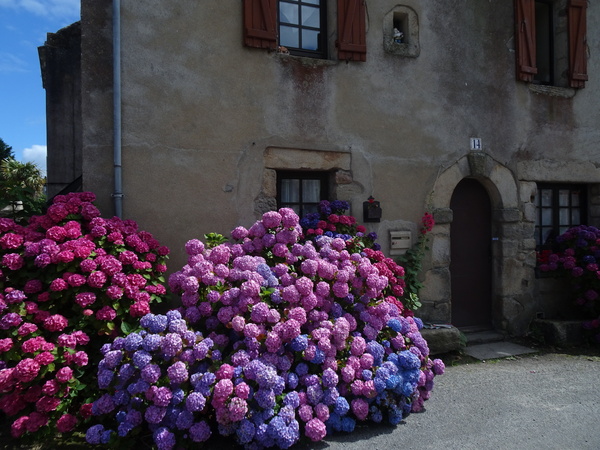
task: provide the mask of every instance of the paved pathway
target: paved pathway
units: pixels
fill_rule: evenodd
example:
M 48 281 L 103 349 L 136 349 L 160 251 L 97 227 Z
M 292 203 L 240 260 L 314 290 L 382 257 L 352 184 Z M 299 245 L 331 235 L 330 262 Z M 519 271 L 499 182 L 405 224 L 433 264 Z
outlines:
M 431 399 L 426 402 L 426 412 L 411 415 L 397 427 L 379 425 L 363 426 L 350 435 L 337 435 L 324 442 L 299 444 L 295 449 L 368 450 L 411 449 L 472 450 L 552 449 L 569 450 L 600 449 L 600 357 L 546 354 L 467 364 L 447 368 L 446 374 L 437 378 Z

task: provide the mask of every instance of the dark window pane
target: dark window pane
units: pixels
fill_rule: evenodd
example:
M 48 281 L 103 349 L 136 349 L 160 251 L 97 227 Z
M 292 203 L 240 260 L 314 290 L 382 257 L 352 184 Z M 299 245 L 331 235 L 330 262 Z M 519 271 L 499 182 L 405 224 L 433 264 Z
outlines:
M 300 185 L 299 180 L 295 179 L 282 179 L 281 182 L 281 199 L 282 203 L 299 202 L 300 198 Z
M 534 80 L 542 84 L 553 84 L 553 66 L 553 50 L 552 9 L 551 5 L 540 1 L 535 1 L 535 20 L 536 24 L 535 28 L 536 32 L 535 40 L 536 50 L 536 61 L 537 73 Z
M 559 225 L 566 225 L 566 226 L 570 225 L 570 210 L 567 208 L 560 208 L 559 213 Z
M 559 206 L 564 207 L 569 205 L 570 191 L 568 190 L 562 189 L 560 190 L 559 191 Z
M 304 29 L 302 32 L 302 48 L 308 50 L 317 50 L 319 46 L 318 44 L 319 32 L 312 30 L 308 30 Z
M 280 31 L 280 44 L 286 47 L 293 47 L 298 48 L 300 44 L 299 43 L 299 31 L 297 28 L 293 28 L 284 26 L 281 26 Z
M 579 206 L 579 191 L 573 191 L 571 194 L 571 205 L 574 206 Z
M 283 23 L 298 25 L 299 23 L 299 9 L 298 5 L 288 3 L 280 2 L 280 22 Z
M 545 207 L 552 206 L 552 190 L 546 189 L 542 189 L 541 192 L 541 206 Z
M 306 6 L 302 6 L 301 14 L 302 20 L 302 26 L 317 28 L 321 27 L 320 26 L 320 12 L 319 8 L 312 7 Z
M 321 200 L 320 195 L 321 180 L 307 179 L 303 181 L 302 185 L 303 189 L 303 194 L 302 196 L 303 202 L 310 203 L 317 203 Z
M 552 215 L 552 210 L 548 208 L 543 208 L 542 211 L 542 215 L 541 220 L 542 218 L 541 224 L 544 225 L 552 225 L 553 218 Z
M 545 244 L 547 242 L 548 238 L 552 236 L 553 235 L 552 228 L 544 227 L 542 229 L 543 242 L 542 240 L 541 244 Z

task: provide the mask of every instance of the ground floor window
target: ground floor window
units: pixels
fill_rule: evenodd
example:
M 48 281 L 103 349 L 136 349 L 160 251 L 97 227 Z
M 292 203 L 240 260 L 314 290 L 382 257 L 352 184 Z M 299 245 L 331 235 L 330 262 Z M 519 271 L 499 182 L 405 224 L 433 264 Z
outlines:
M 551 250 L 557 236 L 563 233 L 569 228 L 587 223 L 587 189 L 586 185 L 570 184 L 543 184 L 539 183 L 535 200 L 536 208 L 535 238 L 538 251 Z
M 285 207 L 292 208 L 301 217 L 309 213 L 318 212 L 319 201 L 328 199 L 329 195 L 329 172 L 299 171 L 277 171 L 277 204 L 278 208 Z

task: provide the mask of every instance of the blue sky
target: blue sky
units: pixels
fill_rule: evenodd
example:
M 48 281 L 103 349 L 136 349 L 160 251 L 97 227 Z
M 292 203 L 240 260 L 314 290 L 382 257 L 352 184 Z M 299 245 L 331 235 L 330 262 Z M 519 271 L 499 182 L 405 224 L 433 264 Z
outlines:
M 53 33 L 80 19 L 80 0 L 0 0 L 0 138 L 13 149 L 16 159 L 24 162 L 32 161 L 45 171 L 46 139 L 45 104 L 45 91 L 42 86 L 38 49 L 46 40 L 47 33 Z

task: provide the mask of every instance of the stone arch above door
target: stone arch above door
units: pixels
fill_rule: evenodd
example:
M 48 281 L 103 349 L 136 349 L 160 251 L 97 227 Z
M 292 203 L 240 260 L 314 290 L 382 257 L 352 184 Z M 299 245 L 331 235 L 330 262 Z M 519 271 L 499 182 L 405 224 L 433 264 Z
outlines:
M 436 180 L 431 197 L 432 201 L 431 207 L 435 210 L 449 208 L 451 197 L 455 187 L 463 178 L 472 177 L 477 179 L 486 187 L 494 209 L 519 209 L 518 189 L 515 177 L 509 169 L 495 160 L 484 152 L 471 152 L 446 169 L 442 171 Z
M 420 294 L 423 306 L 421 315 L 429 321 L 451 323 L 450 231 L 450 225 L 453 218 L 450 203 L 453 192 L 459 182 L 465 178 L 475 178 L 484 186 L 489 195 L 492 207 L 493 245 L 493 323 L 495 328 L 513 334 L 521 334 L 526 330 L 533 313 L 530 309 L 533 304 L 531 290 L 534 274 L 530 261 L 535 249 L 531 224 L 524 220 L 521 207 L 517 179 L 511 170 L 484 152 L 471 152 L 449 167 L 441 171 L 434 184 L 429 205 L 436 221 L 436 226 L 431 235 L 431 266 L 425 271 L 424 287 Z

